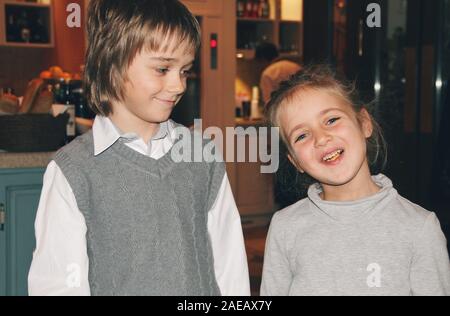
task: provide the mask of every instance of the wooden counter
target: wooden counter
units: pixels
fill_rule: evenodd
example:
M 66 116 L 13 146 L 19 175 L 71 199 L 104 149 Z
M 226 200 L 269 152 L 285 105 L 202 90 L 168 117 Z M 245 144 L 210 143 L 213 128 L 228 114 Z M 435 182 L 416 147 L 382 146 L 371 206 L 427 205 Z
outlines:
M 52 159 L 54 152 L 39 152 L 37 153 L 0 153 L 0 169 L 26 168 L 45 168 Z

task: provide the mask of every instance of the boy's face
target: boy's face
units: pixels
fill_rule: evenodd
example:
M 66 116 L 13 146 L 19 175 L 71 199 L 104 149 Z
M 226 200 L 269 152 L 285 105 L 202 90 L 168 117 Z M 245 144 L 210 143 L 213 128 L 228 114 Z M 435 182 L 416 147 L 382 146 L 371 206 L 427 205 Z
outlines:
M 167 51 L 151 51 L 144 49 L 138 52 L 128 69 L 127 74 L 127 79 L 124 85 L 124 95 L 123 100 L 112 104 L 114 114 L 129 122 L 133 121 L 137 124 L 142 123 L 160 123 L 168 120 L 173 109 L 184 93 L 186 89 L 187 77 L 195 59 L 195 53 L 188 48 L 188 45 L 173 43 Z
M 280 114 L 280 122 L 289 144 L 291 154 L 288 159 L 302 172 L 307 173 L 321 183 L 334 186 L 346 184 L 355 178 L 363 168 L 368 168 L 366 153 L 366 139 L 372 135 L 372 126 L 366 110 L 362 110 L 362 124 L 360 124 L 353 109 L 336 96 L 327 91 L 319 90 L 303 90 L 301 96 L 295 95 L 291 101 L 285 105 Z

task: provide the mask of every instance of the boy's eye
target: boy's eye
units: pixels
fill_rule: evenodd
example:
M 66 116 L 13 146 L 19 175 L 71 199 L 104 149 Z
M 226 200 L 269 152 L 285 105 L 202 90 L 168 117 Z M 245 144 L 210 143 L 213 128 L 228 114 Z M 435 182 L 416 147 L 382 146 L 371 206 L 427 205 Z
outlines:
M 156 71 L 161 74 L 165 74 L 170 70 L 167 68 L 157 68 Z
M 331 125 L 335 123 L 339 120 L 341 119 L 339 118 L 333 118 L 327 121 L 327 125 Z
M 188 77 L 192 74 L 192 70 L 190 69 L 186 70 L 183 70 L 182 72 L 182 76 L 187 77 Z

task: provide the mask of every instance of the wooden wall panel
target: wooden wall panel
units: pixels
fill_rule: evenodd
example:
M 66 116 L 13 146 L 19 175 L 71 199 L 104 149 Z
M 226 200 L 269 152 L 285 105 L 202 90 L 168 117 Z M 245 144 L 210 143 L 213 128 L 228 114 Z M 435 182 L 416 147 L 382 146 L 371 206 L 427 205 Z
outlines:
M 49 48 L 0 47 L 0 87 L 12 87 L 15 91 L 17 95 L 23 95 L 28 82 L 39 75 L 41 71 L 49 68 L 50 66 L 57 65 L 69 72 L 78 72 L 81 64 L 84 63 L 85 44 L 84 39 L 84 28 L 72 28 L 67 27 L 66 22 L 67 15 L 66 8 L 69 3 L 76 3 L 80 4 L 81 10 L 82 26 L 84 23 L 84 0 L 58 0 L 53 2 L 54 10 L 54 16 L 55 48 Z

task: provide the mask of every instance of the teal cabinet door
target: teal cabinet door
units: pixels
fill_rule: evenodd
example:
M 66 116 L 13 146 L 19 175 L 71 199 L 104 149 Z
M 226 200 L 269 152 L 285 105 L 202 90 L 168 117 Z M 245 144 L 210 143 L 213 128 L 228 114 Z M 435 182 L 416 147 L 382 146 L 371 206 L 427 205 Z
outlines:
M 5 224 L 0 226 L 0 296 L 24 296 L 28 295 L 27 279 L 33 252 L 35 248 L 35 241 L 34 224 L 42 187 L 44 169 L 22 169 L 18 170 L 0 170 L 0 204 L 4 204 Z

